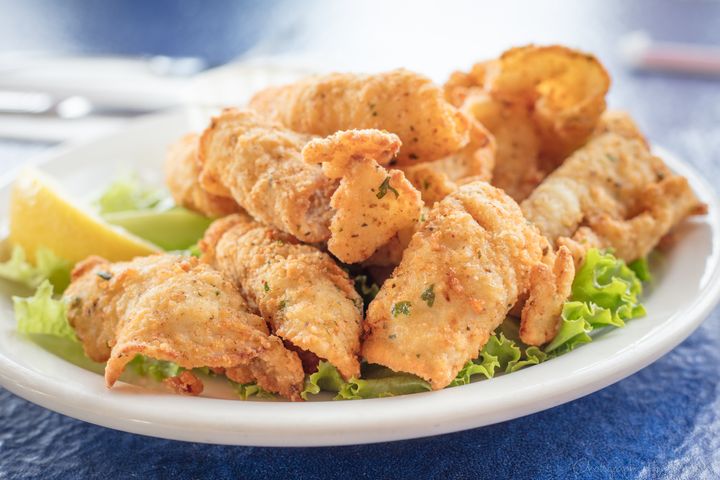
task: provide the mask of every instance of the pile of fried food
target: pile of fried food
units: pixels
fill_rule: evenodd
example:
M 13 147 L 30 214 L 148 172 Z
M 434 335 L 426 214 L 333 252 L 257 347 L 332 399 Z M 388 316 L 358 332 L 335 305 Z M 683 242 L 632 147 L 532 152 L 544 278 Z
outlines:
M 682 219 L 705 211 L 684 178 L 673 173 L 649 149 L 647 142 L 627 113 L 605 111 L 610 78 L 596 57 L 560 46 L 525 46 L 452 75 L 442 88 L 416 72 L 397 70 L 373 75 L 335 74 L 307 78 L 296 83 L 259 91 L 245 108 L 225 109 L 199 134 L 189 133 L 170 147 L 166 162 L 167 183 L 177 203 L 217 219 L 200 243 L 201 258 L 162 254 L 114 264 L 93 256 L 77 265 L 65 297 L 70 299 L 69 319 L 91 360 L 107 361 L 105 379 L 111 387 L 136 354 L 174 362 L 187 369 L 172 381 L 179 392 L 198 393 L 203 384 L 189 369 L 206 366 L 240 383 L 250 382 L 292 400 L 299 400 L 305 377 L 323 360 L 335 366 L 344 379 L 360 376 L 361 360 L 420 376 L 436 389 L 447 387 L 466 363 L 476 357 L 495 329 L 510 315 L 520 317 L 520 338 L 528 345 L 544 345 L 555 337 L 576 270 L 589 248 L 611 248 L 617 257 L 629 262 L 647 255 Z M 381 287 L 373 302 L 365 306 L 344 266 L 355 264 L 368 269 Z

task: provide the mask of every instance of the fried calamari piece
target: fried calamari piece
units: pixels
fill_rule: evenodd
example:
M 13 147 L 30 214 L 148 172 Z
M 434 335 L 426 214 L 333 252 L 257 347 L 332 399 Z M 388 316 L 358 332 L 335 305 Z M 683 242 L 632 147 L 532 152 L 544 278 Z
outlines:
M 400 69 L 374 75 L 338 74 L 310 77 L 295 83 L 280 87 L 271 87 L 256 94 L 250 102 L 250 107 L 296 131 L 325 136 L 341 130 L 362 129 L 375 129 L 386 130 L 398 135 L 403 143 L 397 160 L 399 164 L 407 165 L 439 159 L 451 154 L 464 147 L 468 141 L 468 121 L 457 109 L 444 100 L 442 90 L 425 77 L 406 70 Z
M 564 164 L 544 180 L 522 204 L 523 211 L 528 219 L 536 224 L 552 243 L 568 246 L 572 250 L 577 262 L 581 262 L 586 249 L 591 247 L 612 248 L 616 256 L 628 262 L 647 255 L 670 230 L 687 216 L 704 213 L 707 207 L 698 200 L 685 178 L 672 173 L 661 159 L 650 153 L 644 140 L 627 115 L 624 120 L 614 113 L 598 129 L 598 135 L 567 159 Z
M 303 245 L 290 235 L 257 223 L 245 215 L 239 214 L 216 221 L 208 230 L 201 244 L 204 260 L 219 270 L 239 288 L 252 305 L 270 324 L 274 333 L 299 348 L 311 352 L 334 365 L 346 379 L 360 374 L 358 358 L 362 317 L 362 301 L 348 276 L 328 255 L 309 245 Z
M 304 378 L 301 363 L 296 354 L 287 350 L 280 339 L 269 334 L 264 319 L 248 312 L 248 306 L 237 289 L 218 272 L 192 258 L 166 254 L 137 258 L 128 262 L 111 263 L 99 257 L 91 257 L 76 265 L 70 285 L 64 295 L 68 303 L 68 319 L 82 343 L 88 357 L 97 362 L 107 361 L 104 377 L 109 388 L 115 383 L 128 363 L 138 354 L 155 359 L 173 362 L 187 369 L 199 367 L 222 368 L 244 367 L 260 387 L 298 401 Z M 191 392 L 198 388 L 194 380 L 186 377 L 173 382 L 177 386 L 187 384 Z
M 477 357 L 481 348 L 523 293 L 544 304 L 528 309 L 533 330 L 545 328 L 544 322 L 551 312 L 558 322 L 564 298 L 560 298 L 568 289 L 574 273 L 572 262 L 560 261 L 562 268 L 553 268 L 558 260 L 536 228 L 524 219 L 518 205 L 502 191 L 482 182 L 474 182 L 461 187 L 434 206 L 418 232 L 413 236 L 400 264 L 369 306 L 365 325 L 366 337 L 362 347 L 362 355 L 369 362 L 384 365 L 394 370 L 413 373 L 429 381 L 434 389 L 443 388 L 451 382 L 466 362 Z M 544 298 L 538 293 L 549 290 L 554 294 Z M 562 278 L 555 279 L 554 271 L 563 271 Z
M 479 180 L 490 182 L 495 162 L 495 143 L 494 138 L 481 123 L 475 120 L 471 120 L 470 142 L 465 147 L 457 152 L 439 160 L 421 163 L 401 168 L 410 182 L 419 190 L 425 203 L 431 205 L 445 197 L 453 191 L 461 184 Z
M 200 184 L 199 179 L 201 168 L 200 161 L 198 157 L 198 134 L 187 134 L 168 148 L 165 164 L 165 176 L 167 185 L 176 203 L 209 217 L 220 217 L 240 211 L 240 208 L 233 199 L 208 193 Z
M 469 73 L 455 72 L 445 85 L 446 98 L 481 122 L 497 137 L 497 157 L 493 183 L 504 189 L 517 200 L 522 200 L 543 177 L 554 169 L 573 151 L 585 143 L 593 131 L 600 116 L 606 107 L 605 98 L 610 82 L 609 76 L 598 60 L 591 55 L 561 46 L 529 46 L 510 49 L 495 60 L 483 62 L 474 66 Z
M 293 132 L 248 110 L 227 109 L 214 119 L 201 136 L 199 151 L 202 168 L 200 182 L 206 190 L 215 194 L 231 197 L 255 219 L 289 233 L 306 242 L 319 242 L 327 240 L 330 234 L 328 227 L 333 212 L 330 206 L 330 198 L 337 187 L 337 181 L 326 178 L 319 166 L 306 164 L 302 159 L 301 150 L 311 137 Z
M 397 153 L 400 147 L 400 141 L 396 135 L 376 130 L 352 130 L 337 133 L 324 139 L 316 139 L 307 144 L 303 150 L 303 157 L 307 163 L 322 163 L 325 175 L 332 179 L 341 179 L 340 184 L 331 199 L 331 206 L 336 212 L 330 223 L 331 236 L 328 242 L 328 249 L 344 263 L 355 263 L 366 259 L 401 230 L 411 228 L 419 219 L 423 203 L 419 193 L 400 170 L 388 170 L 384 168 Z

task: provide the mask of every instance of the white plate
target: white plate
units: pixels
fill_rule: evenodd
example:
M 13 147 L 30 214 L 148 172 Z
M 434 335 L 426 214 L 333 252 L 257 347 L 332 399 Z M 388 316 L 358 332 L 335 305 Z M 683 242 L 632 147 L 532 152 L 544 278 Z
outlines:
M 8 284 L 0 284 L 0 382 L 5 388 L 31 401 L 58 412 L 93 423 L 125 431 L 167 438 L 212 443 L 269 446 L 311 446 L 353 444 L 404 439 L 446 433 L 508 420 L 559 405 L 595 391 L 640 370 L 676 346 L 696 328 L 716 304 L 720 293 L 720 260 L 718 256 L 720 203 L 707 183 L 692 170 L 665 152 L 661 153 L 672 169 L 688 177 L 699 196 L 710 205 L 710 215 L 688 222 L 679 229 L 678 242 L 671 252 L 653 267 L 656 280 L 645 296 L 648 317 L 629 322 L 626 328 L 601 333 L 594 341 L 566 355 L 512 374 L 451 389 L 392 398 L 355 401 L 293 403 L 228 400 L 215 398 L 192 398 L 145 390 L 125 383 L 107 391 L 101 377 L 54 356 L 15 332 Z M 143 119 L 121 132 L 91 143 L 55 152 L 44 159 L 41 167 L 81 197 L 109 183 L 118 173 L 136 171 L 160 181 L 162 157 L 167 144 L 188 130 L 198 129 L 206 122 L 205 112 L 183 111 Z M 0 222 L 6 223 L 8 208 L 8 185 L 13 175 L 7 174 L 0 185 Z

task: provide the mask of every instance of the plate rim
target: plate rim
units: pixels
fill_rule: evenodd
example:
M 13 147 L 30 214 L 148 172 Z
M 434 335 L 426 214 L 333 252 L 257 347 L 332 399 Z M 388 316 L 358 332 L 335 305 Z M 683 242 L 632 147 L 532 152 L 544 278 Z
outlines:
M 653 147 L 671 169 L 687 177 L 696 193 L 710 207 L 705 222 L 711 230 L 711 250 L 705 273 L 708 277 L 692 302 L 684 309 L 674 311 L 667 320 L 668 328 L 656 337 L 638 339 L 634 346 L 563 377 L 552 378 L 539 384 L 532 382 L 522 388 L 523 380 L 540 376 L 544 364 L 505 376 L 456 388 L 391 398 L 369 399 L 356 402 L 313 402 L 301 403 L 251 402 L 143 393 L 144 409 L 139 413 L 134 401 L 125 402 L 125 387 L 99 393 L 72 389 L 72 382 L 46 377 L 0 352 L 0 385 L 22 398 L 59 413 L 98 425 L 138 434 L 183 441 L 236 445 L 269 446 L 329 446 L 371 443 L 423 437 L 480 427 L 528 415 L 571 401 L 617 382 L 649 365 L 683 341 L 702 323 L 720 299 L 720 202 L 714 190 L 694 168 L 663 148 Z M 171 121 L 188 114 L 186 108 L 150 116 L 129 122 L 127 127 L 89 141 L 77 142 L 44 152 L 27 163 L 39 167 L 86 145 L 101 144 L 130 134 L 128 129 L 156 122 Z M 503 384 L 519 386 L 512 398 L 497 398 Z M 17 168 L 0 177 L 0 189 L 5 189 L 17 173 Z M 203 413 L 178 420 L 177 412 L 187 410 L 189 405 Z M 431 422 L 417 422 L 427 416 L 428 408 L 432 411 Z M 229 419 L 214 412 L 229 412 L 238 414 Z M 687 318 L 685 322 L 670 321 L 680 315 Z M 290 407 L 269 411 L 268 405 Z M 98 412 L 98 400 L 104 401 L 102 411 Z M 35 348 L 52 356 L 38 345 L 33 344 Z M 561 361 L 568 357 L 559 357 L 551 362 Z M 80 372 L 94 374 L 73 366 Z

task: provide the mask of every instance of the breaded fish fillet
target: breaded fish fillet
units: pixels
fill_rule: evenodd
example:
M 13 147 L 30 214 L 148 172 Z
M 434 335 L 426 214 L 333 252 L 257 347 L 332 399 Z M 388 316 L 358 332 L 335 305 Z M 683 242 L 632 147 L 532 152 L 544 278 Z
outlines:
M 347 274 L 328 255 L 309 245 L 303 245 L 290 235 L 257 223 L 246 215 L 238 214 L 216 221 L 208 230 L 201 244 L 203 259 L 225 274 L 243 293 L 253 306 L 270 324 L 274 333 L 297 347 L 310 352 L 334 365 L 346 379 L 360 374 L 358 358 L 362 317 L 362 301 Z
M 457 151 L 468 143 L 468 121 L 457 109 L 444 100 L 442 90 L 425 77 L 406 70 L 400 69 L 373 75 L 345 74 L 338 73 L 311 77 L 286 86 L 268 88 L 256 94 L 250 102 L 250 107 L 296 131 L 325 136 L 341 130 L 362 129 L 375 129 L 386 130 L 399 136 L 403 145 L 397 160 L 398 164 L 407 165 L 440 159 Z
M 328 242 L 328 249 L 343 262 L 352 263 L 364 260 L 400 230 L 408 227 L 417 221 L 422 203 L 420 196 L 400 171 L 384 169 L 400 148 L 398 136 L 376 130 L 356 130 L 340 132 L 323 139 L 298 134 L 251 111 L 226 110 L 215 118 L 203 134 L 200 143 L 200 156 L 202 164 L 201 183 L 209 190 L 228 193 L 255 219 L 292 235 L 305 243 Z
M 574 275 L 572 260 L 567 251 L 556 257 L 536 228 L 524 219 L 518 205 L 506 194 L 484 182 L 474 182 L 461 187 L 434 206 L 419 231 L 413 236 L 400 264 L 369 306 L 365 325 L 366 337 L 362 346 L 362 356 L 369 362 L 384 365 L 394 370 L 413 373 L 429 381 L 434 389 L 443 388 L 451 382 L 466 362 L 477 357 L 482 347 L 522 294 L 528 293 L 535 307 L 524 315 L 523 321 L 530 322 L 532 333 L 542 337 L 548 320 L 553 320 L 548 337 L 554 336 L 561 309 Z M 541 289 L 550 294 L 541 296 L 534 294 Z
M 199 367 L 226 368 L 240 367 L 249 372 L 251 379 L 264 389 L 297 401 L 303 387 L 304 375 L 298 356 L 285 348 L 278 337 L 269 335 L 264 319 L 248 312 L 248 305 L 235 287 L 218 272 L 194 258 L 166 254 L 137 258 L 128 262 L 111 263 L 99 257 L 90 257 L 75 266 L 71 284 L 64 293 L 68 306 L 68 318 L 82 344 L 88 357 L 97 362 L 107 361 L 105 376 L 107 386 L 111 387 L 119 378 L 127 363 L 139 354 L 155 359 L 174 362 L 187 369 Z M 179 379 L 181 383 L 191 379 Z
M 220 217 L 240 211 L 240 206 L 231 198 L 215 195 L 208 192 L 200 185 L 199 178 L 201 167 L 198 155 L 198 134 L 187 134 L 169 147 L 165 162 L 165 173 L 166 183 L 176 203 L 209 217 Z
M 470 142 L 459 151 L 441 159 L 409 166 L 401 168 L 410 182 L 421 192 L 422 198 L 426 204 L 431 205 L 440 200 L 456 189 L 461 184 L 479 180 L 490 182 L 495 162 L 495 141 L 493 136 L 479 121 L 471 120 Z
M 199 151 L 202 168 L 199 181 L 207 191 L 217 195 L 231 197 L 255 219 L 289 233 L 306 242 L 324 242 L 330 235 L 328 226 L 333 213 L 330 204 L 330 198 L 336 189 L 338 182 L 325 176 L 320 167 L 303 162 L 301 150 L 312 137 L 293 132 L 248 110 L 227 109 L 218 116 L 213 118 L 210 125 L 201 136 Z
M 671 229 L 689 215 L 705 213 L 706 207 L 697 198 L 685 178 L 672 173 L 661 159 L 651 154 L 644 140 L 630 118 L 616 113 L 606 117 L 598 128 L 598 132 L 587 144 L 572 155 L 556 170 L 542 182 L 521 205 L 525 216 L 539 227 L 541 232 L 553 243 L 570 247 L 577 262 L 581 262 L 586 249 L 592 247 L 613 248 L 616 256 L 628 262 L 647 255 Z
M 398 152 L 400 142 L 398 136 L 377 130 L 352 130 L 337 133 L 324 139 L 316 139 L 307 144 L 303 150 L 303 157 L 307 163 L 321 163 L 326 176 L 333 179 L 340 179 L 340 185 L 331 197 L 331 206 L 335 212 L 330 224 L 331 234 L 327 248 L 344 263 L 356 263 L 368 258 L 400 231 L 411 228 L 418 222 L 423 204 L 420 194 L 399 170 L 388 170 L 384 168 Z

